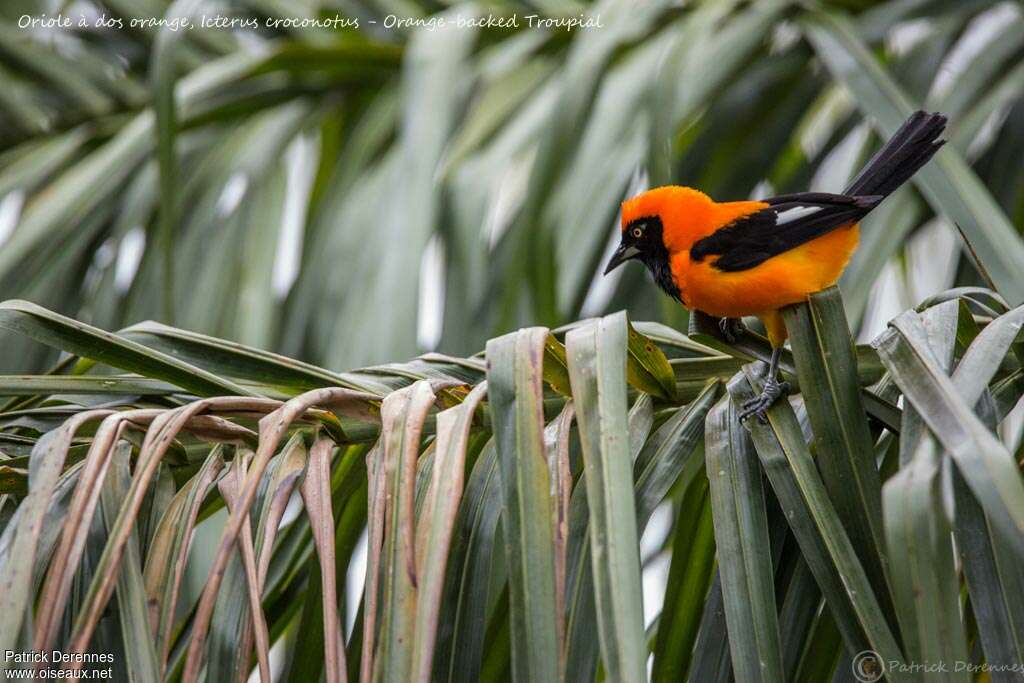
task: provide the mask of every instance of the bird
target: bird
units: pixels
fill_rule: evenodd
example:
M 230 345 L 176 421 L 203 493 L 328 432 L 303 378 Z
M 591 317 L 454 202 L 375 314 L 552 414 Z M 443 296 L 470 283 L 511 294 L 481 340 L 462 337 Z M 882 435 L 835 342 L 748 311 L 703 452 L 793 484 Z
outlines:
M 807 300 L 808 295 L 836 284 L 858 244 L 860 221 L 928 162 L 946 140 L 939 139 L 948 121 L 944 114 L 915 111 L 868 161 L 843 193 L 801 192 L 756 200 L 717 202 L 698 189 L 673 185 L 654 188 L 624 201 L 621 207 L 621 239 L 604 272 L 605 276 L 629 260 L 642 261 L 660 288 L 687 308 L 718 318 L 721 331 L 729 342 L 744 331 L 742 316 L 756 316 L 763 322 L 772 350 L 762 394 L 740 405 L 741 422 L 753 416 L 767 423 L 766 410 L 790 391 L 789 384 L 778 379 L 779 362 L 787 333 L 780 308 Z

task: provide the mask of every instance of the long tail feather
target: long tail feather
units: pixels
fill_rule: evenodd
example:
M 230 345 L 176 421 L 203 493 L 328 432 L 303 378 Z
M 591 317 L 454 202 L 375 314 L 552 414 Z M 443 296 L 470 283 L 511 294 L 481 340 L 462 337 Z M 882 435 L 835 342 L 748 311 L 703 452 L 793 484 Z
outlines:
M 906 121 L 890 139 L 869 161 L 844 193 L 852 196 L 865 195 L 887 196 L 909 179 L 915 172 L 928 162 L 945 141 L 937 139 L 946 127 L 947 119 L 943 114 L 917 111 Z

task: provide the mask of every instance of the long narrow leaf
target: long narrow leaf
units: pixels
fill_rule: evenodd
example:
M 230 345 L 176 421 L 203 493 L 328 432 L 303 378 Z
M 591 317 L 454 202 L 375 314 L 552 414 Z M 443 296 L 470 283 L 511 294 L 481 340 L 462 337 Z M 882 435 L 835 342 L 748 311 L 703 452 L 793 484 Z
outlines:
M 818 468 L 829 496 L 862 562 L 883 610 L 891 614 L 891 599 L 886 579 L 887 560 L 881 513 L 881 486 L 874 457 L 873 440 L 861 400 L 855 354 L 838 288 L 834 287 L 811 295 L 806 303 L 783 309 L 784 321 L 791 340 L 794 360 L 818 458 Z
M 138 534 L 134 534 L 128 543 L 117 583 L 117 604 L 124 641 L 131 646 L 126 647 L 127 665 L 130 681 L 158 680 L 160 669 L 154 640 L 149 628 L 147 603 L 142 572 Z M 101 496 L 101 507 L 106 524 L 111 525 L 116 517 L 121 500 L 125 497 L 130 482 L 129 465 L 131 446 L 127 441 L 121 441 L 116 446 L 117 452 L 113 455 L 112 470 Z
M 768 412 L 770 425 L 750 424 L 755 447 L 792 530 L 820 586 L 850 651 L 859 652 L 870 649 L 877 653 L 883 663 L 903 661 L 901 652 L 862 565 L 830 501 L 792 408 L 785 402 L 779 402 Z M 747 368 L 744 377 L 730 383 L 729 389 L 734 401 L 746 400 L 754 395 L 754 386 L 760 389 L 760 378 Z M 895 680 L 903 680 L 898 666 L 890 673 Z
M 410 680 L 413 664 L 411 646 L 414 642 L 416 605 L 418 589 L 415 548 L 414 503 L 415 474 L 423 421 L 436 396 L 427 381 L 420 381 L 407 389 L 392 393 L 385 400 L 382 410 L 382 437 L 385 443 L 384 460 L 386 490 L 382 601 L 384 608 L 378 652 L 375 659 L 374 674 L 386 680 Z
M 426 507 L 430 514 L 422 519 L 417 534 L 417 561 L 419 578 L 415 630 L 413 645 L 413 678 L 424 683 L 432 679 L 434 648 L 437 637 L 438 620 L 453 529 L 462 494 L 466 452 L 469 445 L 470 429 L 474 413 L 486 394 L 486 383 L 478 384 L 460 405 L 443 412 L 438 417 L 438 431 L 430 492 L 430 502 Z
M 745 681 L 782 681 L 781 643 L 775 604 L 772 559 L 761 473 L 754 456 L 749 436 L 740 423 L 737 409 L 728 397 L 724 397 L 708 415 L 706 458 L 714 522 L 715 536 L 733 667 L 738 679 Z
M 897 383 L 943 446 L 952 456 L 965 479 L 996 525 L 1019 554 L 1024 554 L 1024 489 L 1016 464 L 1004 445 L 988 430 L 958 393 L 951 379 L 943 373 L 930 350 L 913 328 L 918 322 L 912 312 L 893 320 L 894 327 L 876 341 L 875 345 Z M 971 403 L 981 394 L 979 388 Z
M 629 442 L 622 437 L 627 433 L 627 412 L 626 379 L 628 324 L 624 314 L 617 314 L 569 332 L 567 342 L 570 375 L 582 443 L 590 520 L 591 553 L 599 633 L 605 671 L 614 680 L 638 680 L 644 677 L 647 659 L 643 631 L 643 597 L 640 578 L 636 513 L 630 474 Z M 674 386 L 670 368 L 662 355 L 663 367 Z
M 153 378 L 167 381 L 202 396 L 215 395 L 230 395 L 247 396 L 254 395 L 243 387 L 126 339 L 60 315 L 26 301 L 7 301 L 0 304 L 0 326 L 25 334 L 40 342 L 69 353 Z
M 715 545 L 707 478 L 699 477 L 686 488 L 677 514 L 672 542 L 672 556 L 663 608 L 658 621 L 657 637 L 653 654 L 651 679 L 656 682 L 685 680 L 694 654 L 694 645 L 699 632 L 701 613 L 700 606 L 707 599 L 715 568 Z
M 300 490 L 310 519 L 315 544 L 321 567 L 325 650 L 325 680 L 329 683 L 342 683 L 347 680 L 343 633 L 337 608 L 337 587 L 335 579 L 335 559 L 334 543 L 335 531 L 334 516 L 331 508 L 330 485 L 331 455 L 334 449 L 334 443 L 328 439 L 320 438 L 310 450 L 308 471 Z
M 491 340 L 487 345 L 489 394 L 502 479 L 504 507 L 502 516 L 509 573 L 513 677 L 518 681 L 558 681 L 559 651 L 555 589 L 549 476 L 543 446 L 542 373 L 543 350 L 548 331 L 543 328 L 532 328 Z

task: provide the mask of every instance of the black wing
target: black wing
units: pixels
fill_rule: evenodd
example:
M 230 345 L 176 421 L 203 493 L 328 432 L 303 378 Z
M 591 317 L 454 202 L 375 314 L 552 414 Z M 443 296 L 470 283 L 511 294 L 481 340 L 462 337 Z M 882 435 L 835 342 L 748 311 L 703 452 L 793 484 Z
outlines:
M 695 243 L 690 251 L 690 260 L 701 261 L 710 256 L 719 256 L 712 264 L 718 270 L 729 272 L 746 270 L 755 267 L 770 258 L 799 246 L 844 225 L 858 221 L 884 198 L 878 195 L 864 196 L 837 195 L 824 193 L 798 193 L 767 199 L 768 207 L 742 217 Z
M 700 261 L 709 256 L 719 256 L 713 265 L 721 271 L 740 271 L 755 267 L 769 258 L 794 248 L 839 227 L 859 220 L 886 196 L 894 191 L 930 160 L 945 141 L 939 139 L 948 120 L 942 114 L 919 111 L 912 114 L 867 164 L 843 195 L 819 193 L 801 193 L 781 196 L 766 200 L 768 207 L 737 220 L 694 244 L 690 252 L 690 259 Z

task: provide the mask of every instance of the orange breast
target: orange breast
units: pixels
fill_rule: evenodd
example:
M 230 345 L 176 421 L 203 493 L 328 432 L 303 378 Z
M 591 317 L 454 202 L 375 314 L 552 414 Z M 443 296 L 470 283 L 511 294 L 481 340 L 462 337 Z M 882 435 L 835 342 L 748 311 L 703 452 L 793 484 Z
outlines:
M 672 256 L 671 266 L 673 275 L 684 303 L 688 308 L 700 310 L 712 316 L 737 317 L 767 313 L 786 305 L 804 301 L 808 295 L 832 285 L 838 280 L 857 245 L 859 233 L 857 223 L 832 231 L 800 246 L 771 258 L 751 269 L 735 272 L 722 272 L 713 267 L 714 256 L 699 262 L 690 262 L 689 251 L 680 251 Z

